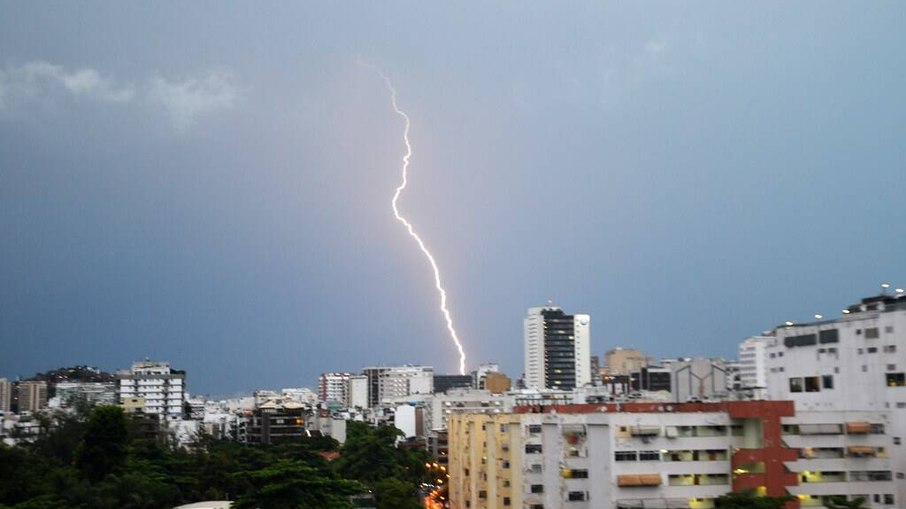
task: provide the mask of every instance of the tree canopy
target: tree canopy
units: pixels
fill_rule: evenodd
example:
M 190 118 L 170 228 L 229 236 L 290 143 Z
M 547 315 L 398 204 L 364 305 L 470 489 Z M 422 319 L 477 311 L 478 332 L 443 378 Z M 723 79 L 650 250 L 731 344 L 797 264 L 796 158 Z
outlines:
M 361 423 L 349 423 L 347 443 L 341 448 L 331 437 L 306 438 L 280 445 L 247 445 L 203 437 L 191 448 L 176 448 L 161 440 L 154 440 L 132 430 L 130 418 L 117 407 L 98 407 L 83 415 L 61 416 L 38 438 L 14 448 L 0 444 L 0 509 L 165 509 L 202 500 L 232 500 L 236 509 L 351 509 L 350 496 L 372 493 L 380 509 L 403 509 L 420 507 L 416 486 L 425 479 L 427 455 L 423 450 L 410 450 L 394 446 L 400 431 L 390 427 L 373 428 Z M 339 451 L 341 458 L 331 463 L 323 456 Z

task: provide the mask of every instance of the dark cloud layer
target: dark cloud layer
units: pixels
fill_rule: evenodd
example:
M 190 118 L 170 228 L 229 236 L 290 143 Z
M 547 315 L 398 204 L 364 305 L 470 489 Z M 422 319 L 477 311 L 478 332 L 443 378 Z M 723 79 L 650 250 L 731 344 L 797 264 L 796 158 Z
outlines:
M 4 3 L 0 6 L 0 313 L 0 376 L 13 377 L 77 362 L 118 369 L 143 356 L 164 359 L 188 370 L 192 392 L 225 394 L 262 387 L 312 385 L 321 370 L 357 370 L 365 364 L 414 362 L 453 372 L 458 362 L 435 302 L 428 266 L 389 211 L 402 154 L 402 126 L 378 77 L 360 62 L 376 64 L 392 77 L 414 126 L 411 184 L 400 205 L 429 243 L 444 271 L 451 307 L 472 364 L 493 359 L 516 377 L 521 370 L 524 309 L 552 298 L 568 310 L 591 313 L 595 354 L 617 345 L 637 346 L 656 356 L 734 355 L 738 340 L 786 320 L 829 315 L 888 280 L 906 282 L 901 254 L 906 247 L 902 134 L 906 129 L 906 64 L 901 3 L 841 4 L 810 2 L 750 5 L 576 2 L 571 4 L 504 2 L 490 5 L 393 2 L 332 4 Z

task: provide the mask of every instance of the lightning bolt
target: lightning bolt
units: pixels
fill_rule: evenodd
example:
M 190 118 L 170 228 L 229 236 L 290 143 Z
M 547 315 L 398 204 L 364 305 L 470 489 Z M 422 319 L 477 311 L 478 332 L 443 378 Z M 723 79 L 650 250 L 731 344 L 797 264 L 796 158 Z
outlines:
M 459 366 L 459 373 L 465 375 L 465 368 L 466 356 L 461 342 L 454 327 L 452 318 L 447 306 L 447 294 L 441 282 L 440 270 L 433 256 L 423 241 L 415 231 L 413 225 L 399 212 L 398 201 L 402 192 L 408 186 L 408 170 L 412 153 L 412 147 L 409 139 L 410 123 L 410 118 L 399 106 L 397 100 L 397 92 L 390 79 L 377 68 L 371 66 L 381 77 L 390 93 L 392 106 L 396 114 L 403 118 L 405 125 L 403 136 L 406 148 L 406 153 L 403 157 L 402 174 L 402 182 L 396 189 L 391 202 L 394 215 L 397 220 L 404 225 L 410 235 L 417 243 L 421 251 L 429 262 L 433 272 L 435 285 L 440 297 L 440 309 L 445 319 L 447 329 L 460 355 Z

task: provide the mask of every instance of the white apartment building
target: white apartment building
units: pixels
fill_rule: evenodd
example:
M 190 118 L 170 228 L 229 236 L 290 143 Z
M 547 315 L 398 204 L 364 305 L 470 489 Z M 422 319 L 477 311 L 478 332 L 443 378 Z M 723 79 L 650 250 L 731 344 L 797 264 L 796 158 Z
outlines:
M 347 382 L 347 398 L 345 402 L 346 407 L 351 409 L 362 408 L 368 408 L 368 378 L 364 375 L 352 375 Z
M 493 394 L 486 390 L 466 389 L 454 389 L 445 393 L 435 395 L 426 401 L 426 428 L 432 431 L 442 431 L 447 429 L 450 416 L 454 414 L 473 413 L 480 413 L 495 414 L 512 412 L 516 401 L 516 395 L 512 393 L 502 394 Z
M 774 342 L 775 338 L 768 336 L 753 336 L 744 340 L 739 346 L 739 377 L 742 390 L 750 391 L 754 399 L 764 399 L 767 383 L 766 350 L 768 346 Z
M 368 400 L 368 407 L 374 407 L 382 403 L 391 401 L 395 398 L 418 394 L 433 394 L 433 388 L 434 368 L 429 366 L 405 365 L 403 366 L 383 367 L 367 367 L 363 369 L 363 373 L 367 380 Z
M 895 508 L 895 484 L 890 478 L 890 460 L 884 455 L 885 427 L 877 413 L 828 413 L 795 415 L 793 402 L 763 401 L 738 401 L 716 403 L 568 405 L 545 407 L 517 407 L 514 414 L 453 414 L 449 426 L 450 501 L 452 509 L 502 509 L 510 507 L 529 509 L 648 509 L 712 509 L 715 498 L 734 490 L 753 489 L 770 496 L 795 495 L 800 507 L 820 507 L 832 496 L 866 495 L 871 507 Z M 828 434 L 813 434 L 817 429 Z
M 900 293 L 867 298 L 845 310 L 840 318 L 798 324 L 790 322 L 776 328 L 765 348 L 767 398 L 795 401 L 797 411 L 852 412 L 861 411 L 882 412 L 888 419 L 888 442 L 884 447 L 892 462 L 893 476 L 898 488 L 895 498 L 901 507 L 906 507 L 906 447 L 903 442 L 906 437 L 906 298 Z
M 550 304 L 545 307 L 530 307 L 524 322 L 525 387 L 531 389 L 553 389 L 570 390 L 591 383 L 590 344 L 590 316 L 586 314 L 567 315 L 560 308 Z
M 156 414 L 173 419 L 182 417 L 184 412 L 184 403 L 187 396 L 185 384 L 185 371 L 171 369 L 169 362 L 152 361 L 147 360 L 134 362 L 131 369 L 117 372 L 118 400 L 120 404 L 127 400 L 138 398 L 144 401 L 143 412 L 149 414 Z
M 3 412 L 4 414 L 9 413 L 11 409 L 12 395 L 12 383 L 5 378 L 0 378 L 0 412 Z
M 345 404 L 348 398 L 348 382 L 353 373 L 339 372 L 322 373 L 319 378 L 319 400 L 324 402 L 331 401 L 341 402 Z

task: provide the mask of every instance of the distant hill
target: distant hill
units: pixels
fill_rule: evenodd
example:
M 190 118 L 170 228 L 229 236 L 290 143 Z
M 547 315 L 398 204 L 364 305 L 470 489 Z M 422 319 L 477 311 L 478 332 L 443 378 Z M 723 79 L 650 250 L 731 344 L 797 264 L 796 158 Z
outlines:
M 29 381 L 43 381 L 47 382 L 48 386 L 49 397 L 53 397 L 56 384 L 66 382 L 115 382 L 115 376 L 111 373 L 106 372 L 94 367 L 83 365 L 70 367 L 63 367 L 37 374 L 26 379 Z

